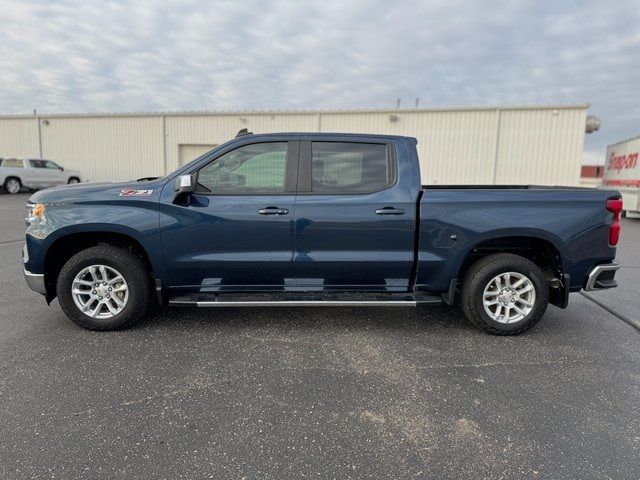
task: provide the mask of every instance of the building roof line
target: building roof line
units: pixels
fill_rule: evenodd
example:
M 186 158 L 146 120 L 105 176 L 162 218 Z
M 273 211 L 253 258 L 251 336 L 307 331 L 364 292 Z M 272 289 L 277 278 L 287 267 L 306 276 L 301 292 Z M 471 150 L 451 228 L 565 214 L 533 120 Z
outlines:
M 357 114 L 393 114 L 397 115 L 423 113 L 448 112 L 466 112 L 500 110 L 552 110 L 587 109 L 591 106 L 588 102 L 579 104 L 516 105 L 468 106 L 453 106 L 426 108 L 386 109 L 330 109 L 324 110 L 320 109 L 310 110 L 248 110 L 214 111 L 210 110 L 198 111 L 169 111 L 147 112 L 59 113 L 13 114 L 0 115 L 0 119 L 58 118 L 85 118 L 134 117 L 193 116 L 230 116 L 281 115 L 334 115 Z
M 640 139 L 640 135 L 638 135 L 622 140 L 618 141 L 612 144 L 610 144 L 606 147 L 608 148 L 616 146 L 620 144 L 625 143 L 639 139 Z

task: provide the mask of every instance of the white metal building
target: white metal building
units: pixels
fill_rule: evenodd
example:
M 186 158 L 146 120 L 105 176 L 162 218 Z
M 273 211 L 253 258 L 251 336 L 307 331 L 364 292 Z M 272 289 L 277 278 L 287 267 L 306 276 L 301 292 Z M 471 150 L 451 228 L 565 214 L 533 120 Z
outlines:
M 255 133 L 278 132 L 342 132 L 395 134 L 417 137 L 424 184 L 518 184 L 579 185 L 585 130 L 594 130 L 593 123 L 587 129 L 587 104 L 565 105 L 388 110 L 235 112 L 135 113 L 116 114 L 65 114 L 22 116 L 0 116 L 0 158 L 17 156 L 49 159 L 82 172 L 85 180 L 94 181 L 128 180 L 141 177 L 164 175 L 212 148 L 234 137 L 238 130 L 246 128 Z

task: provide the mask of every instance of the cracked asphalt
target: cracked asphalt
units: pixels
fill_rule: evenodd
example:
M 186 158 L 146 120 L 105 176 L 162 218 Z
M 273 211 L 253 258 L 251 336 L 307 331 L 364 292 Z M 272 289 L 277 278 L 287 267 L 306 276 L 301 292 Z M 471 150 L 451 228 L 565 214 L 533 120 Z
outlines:
M 40 296 L 29 291 L 22 278 L 20 256 L 25 195 L 0 197 L 0 478 L 170 478 L 474 478 L 628 479 L 640 477 L 640 332 L 623 320 L 640 320 L 640 221 L 624 220 L 619 257 L 624 266 L 617 277 L 622 285 L 617 290 L 588 294 L 607 309 L 576 293 L 566 311 L 551 306 L 541 324 L 522 336 L 504 338 L 485 335 L 471 327 L 456 308 L 432 307 L 413 309 L 223 309 L 219 310 L 161 309 L 130 331 L 99 333 L 82 330 L 67 320 L 56 302 L 48 308 Z

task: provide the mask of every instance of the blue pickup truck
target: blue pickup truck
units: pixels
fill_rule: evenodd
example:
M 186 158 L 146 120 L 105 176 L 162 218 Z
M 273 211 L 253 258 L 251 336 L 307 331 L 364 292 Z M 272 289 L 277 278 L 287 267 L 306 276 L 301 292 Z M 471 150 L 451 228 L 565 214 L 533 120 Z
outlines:
M 288 306 L 413 306 L 429 303 L 460 304 L 469 321 L 490 334 L 509 335 L 526 331 L 542 317 L 549 303 L 565 309 L 570 292 L 615 288 L 616 254 L 622 206 L 619 193 L 594 189 L 524 186 L 422 186 L 415 139 L 403 136 L 299 133 L 255 135 L 242 130 L 235 138 L 166 176 L 124 183 L 82 184 L 48 189 L 35 193 L 28 201 L 26 243 L 22 253 L 27 284 L 50 302 L 56 297 L 67 316 L 81 327 L 96 330 L 122 329 L 140 318 L 153 303 L 197 307 Z

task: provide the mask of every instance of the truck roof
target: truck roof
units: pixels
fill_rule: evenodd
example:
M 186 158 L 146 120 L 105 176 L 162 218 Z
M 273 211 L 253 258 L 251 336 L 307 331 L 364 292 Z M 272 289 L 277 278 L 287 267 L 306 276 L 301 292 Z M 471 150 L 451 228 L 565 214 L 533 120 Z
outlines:
M 381 134 L 357 133 L 320 132 L 291 132 L 269 133 L 261 133 L 255 134 L 251 132 L 244 132 L 242 129 L 235 138 L 242 138 L 246 136 L 251 136 L 251 138 L 292 137 L 303 136 L 317 138 L 368 138 L 385 140 L 392 139 L 417 142 L 417 138 L 408 136 Z

